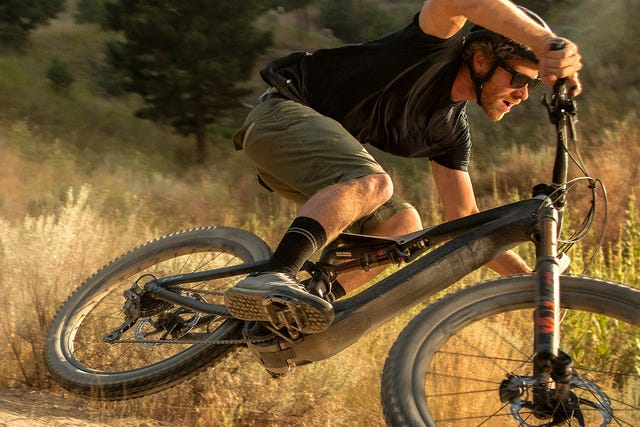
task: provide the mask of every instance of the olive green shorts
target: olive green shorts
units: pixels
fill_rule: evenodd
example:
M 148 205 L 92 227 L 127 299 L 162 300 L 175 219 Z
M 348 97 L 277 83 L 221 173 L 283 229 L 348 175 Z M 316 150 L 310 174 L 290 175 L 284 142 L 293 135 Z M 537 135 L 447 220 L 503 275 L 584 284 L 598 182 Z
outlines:
M 355 138 L 336 121 L 320 114 L 311 108 L 296 102 L 279 98 L 271 98 L 257 104 L 248 115 L 242 128 L 235 133 L 233 138 L 236 149 L 243 150 L 256 168 L 261 183 L 269 189 L 276 192 L 297 203 L 302 204 L 318 191 L 330 185 L 372 174 L 387 173 Z M 369 233 L 396 213 L 412 206 L 394 193 L 392 198 L 370 215 L 362 218 L 347 230 L 356 233 Z

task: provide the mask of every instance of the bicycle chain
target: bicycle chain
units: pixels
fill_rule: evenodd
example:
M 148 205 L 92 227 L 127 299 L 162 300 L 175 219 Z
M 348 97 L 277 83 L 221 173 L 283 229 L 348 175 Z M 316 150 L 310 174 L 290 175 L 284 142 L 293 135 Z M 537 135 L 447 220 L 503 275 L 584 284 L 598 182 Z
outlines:
M 181 344 L 204 345 L 239 345 L 253 343 L 265 342 L 273 338 L 272 337 L 258 339 L 218 340 L 213 341 L 193 340 L 143 340 L 145 341 L 131 339 L 125 340 L 118 340 L 112 342 L 115 344 L 123 343 L 146 344 Z

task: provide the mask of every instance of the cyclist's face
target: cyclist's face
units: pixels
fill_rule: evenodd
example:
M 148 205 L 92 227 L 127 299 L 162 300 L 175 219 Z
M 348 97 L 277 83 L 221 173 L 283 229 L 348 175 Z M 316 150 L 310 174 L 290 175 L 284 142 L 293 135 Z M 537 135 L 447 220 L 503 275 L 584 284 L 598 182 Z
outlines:
M 507 66 L 510 70 L 503 67 L 498 67 L 491 78 L 485 84 L 482 93 L 482 106 L 485 113 L 490 120 L 498 121 L 516 105 L 528 98 L 529 94 L 529 86 L 525 85 L 519 88 L 513 88 L 514 76 L 515 73 L 521 73 L 533 79 L 537 76 L 538 71 L 536 65 L 528 62 L 520 61 L 508 61 Z M 526 79 L 522 79 L 523 76 L 519 76 L 521 81 Z

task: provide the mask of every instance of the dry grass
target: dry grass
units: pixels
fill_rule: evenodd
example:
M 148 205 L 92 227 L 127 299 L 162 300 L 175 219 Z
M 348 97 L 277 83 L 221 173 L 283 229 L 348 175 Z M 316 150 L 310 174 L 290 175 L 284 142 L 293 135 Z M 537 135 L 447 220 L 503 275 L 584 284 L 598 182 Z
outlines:
M 51 387 L 41 356 L 45 331 L 58 305 L 83 279 L 110 259 L 130 248 L 159 235 L 195 225 L 218 224 L 241 226 L 256 232 L 273 245 L 295 211 L 293 206 L 265 193 L 255 193 L 254 177 L 245 170 L 219 169 L 215 177 L 196 171 L 179 178 L 158 173 L 138 174 L 126 169 L 98 168 L 87 177 L 58 144 L 47 152 L 46 162 L 38 162 L 16 146 L 29 146 L 35 137 L 24 124 L 16 123 L 0 145 L 6 167 L 0 171 L 0 184 L 5 191 L 0 200 L 3 209 L 0 218 L 0 292 L 11 297 L 0 300 L 0 330 L 6 338 L 0 349 L 0 386 Z M 275 381 L 245 352 L 235 353 L 218 367 L 177 388 L 132 402 L 91 404 L 94 409 L 143 416 L 149 415 L 180 425 L 233 426 L 274 426 L 292 423 L 302 426 L 383 425 L 379 396 L 379 381 L 383 362 L 391 343 L 415 310 L 373 333 L 332 359 L 298 369 L 294 374 Z M 640 265 L 637 213 L 634 199 L 616 210 L 613 223 L 621 224 L 604 255 L 598 258 L 592 274 L 636 282 Z M 613 142 L 606 155 L 617 155 L 617 169 L 606 164 L 600 167 L 614 193 L 632 194 L 637 166 L 616 147 L 624 136 L 613 131 L 603 145 Z M 440 219 L 435 199 L 422 199 L 418 204 L 426 209 L 424 222 L 433 223 Z M 491 205 L 513 197 L 519 192 L 508 190 L 482 194 L 485 205 Z M 498 172 L 509 183 L 524 172 L 512 165 Z M 531 158 L 524 150 L 511 155 L 520 158 Z M 623 134 L 637 135 L 637 129 L 630 127 Z M 583 261 L 578 257 L 573 261 L 579 268 Z M 475 275 L 467 281 L 473 282 L 482 276 Z M 528 167 L 535 168 L 539 161 L 535 160 Z
M 0 385 L 14 385 L 18 383 L 39 387 L 47 384 L 47 377 L 39 357 L 46 329 L 57 307 L 68 294 L 87 276 L 113 255 L 113 251 L 121 251 L 131 244 L 131 238 L 148 239 L 152 234 L 142 223 L 134 219 L 122 224 L 115 224 L 88 206 L 89 188 L 83 187 L 75 191 L 69 190 L 67 200 L 57 212 L 36 217 L 27 216 L 17 224 L 0 218 L 0 246 L 2 253 L 0 260 L 0 293 L 11 296 L 0 303 L 0 309 L 4 313 L 0 325 L 5 336 L 9 336 L 8 347 L 0 350 L 4 363 L 8 363 L 0 377 Z
M 301 419 L 299 425 L 342 425 L 364 422 L 368 425 L 380 425 L 382 419 L 378 400 L 380 371 L 386 351 L 406 319 L 399 319 L 331 360 L 301 368 L 294 374 L 278 381 L 273 380 L 246 352 L 236 352 L 217 369 L 211 370 L 187 384 L 152 397 L 125 403 L 93 404 L 95 408 L 143 416 L 152 414 L 159 419 L 171 420 L 182 425 L 261 425 L 281 425 L 293 419 Z M 125 223 L 116 223 L 88 200 L 96 197 L 88 185 L 75 191 L 69 190 L 66 201 L 57 212 L 37 217 L 28 216 L 20 223 L 0 220 L 0 242 L 3 249 L 0 261 L 0 292 L 11 297 L 0 301 L 0 310 L 5 313 L 0 322 L 6 345 L 0 347 L 0 386 L 15 386 L 20 384 L 36 388 L 51 386 L 41 360 L 42 345 L 45 332 L 55 310 L 67 295 L 87 276 L 117 254 L 154 236 L 153 231 L 144 226 L 144 216 L 132 214 Z

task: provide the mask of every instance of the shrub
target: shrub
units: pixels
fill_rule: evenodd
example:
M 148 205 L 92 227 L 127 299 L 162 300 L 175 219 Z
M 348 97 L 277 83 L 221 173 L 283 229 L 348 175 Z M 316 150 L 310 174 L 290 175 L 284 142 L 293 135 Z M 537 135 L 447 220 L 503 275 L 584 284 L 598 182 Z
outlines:
M 51 83 L 53 87 L 56 91 L 63 91 L 68 89 L 74 81 L 74 78 L 67 65 L 57 58 L 55 58 L 51 63 L 47 70 L 46 76 Z

